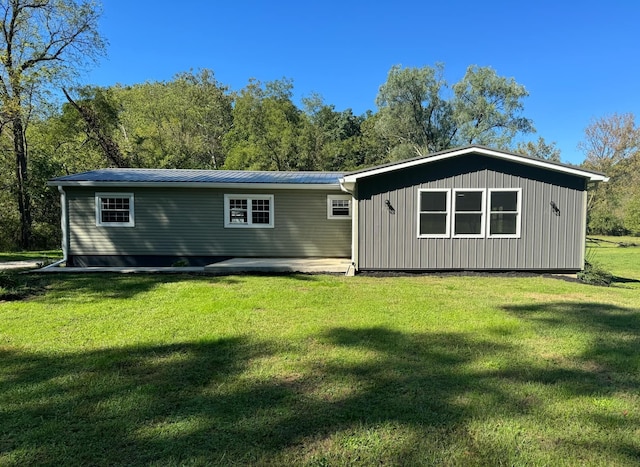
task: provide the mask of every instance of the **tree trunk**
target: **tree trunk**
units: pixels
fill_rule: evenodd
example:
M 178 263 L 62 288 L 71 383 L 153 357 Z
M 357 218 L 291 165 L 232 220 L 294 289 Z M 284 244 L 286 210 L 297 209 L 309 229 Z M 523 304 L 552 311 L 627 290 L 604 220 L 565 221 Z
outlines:
M 19 244 L 22 249 L 27 249 L 31 246 L 32 226 L 32 222 L 30 200 L 28 189 L 28 180 L 27 153 L 24 134 L 24 129 L 21 118 L 18 116 L 12 120 L 12 127 L 14 143 L 14 151 L 16 158 L 16 178 L 17 198 L 20 217 L 20 224 L 21 228 Z

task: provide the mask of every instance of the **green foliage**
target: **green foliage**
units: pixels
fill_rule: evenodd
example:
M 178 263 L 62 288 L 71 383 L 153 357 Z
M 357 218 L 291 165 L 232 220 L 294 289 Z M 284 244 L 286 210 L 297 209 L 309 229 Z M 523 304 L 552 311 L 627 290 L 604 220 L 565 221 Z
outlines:
M 586 262 L 584 269 L 577 274 L 578 279 L 583 282 L 588 284 L 602 286 L 610 286 L 613 280 L 613 275 L 598 263 Z
M 608 183 L 601 183 L 590 190 L 589 207 L 589 233 L 620 235 L 638 231 L 637 201 L 640 197 L 640 129 L 635 123 L 634 114 L 626 114 L 614 114 L 593 120 L 585 130 L 585 140 L 580 143 L 579 147 L 585 155 L 584 167 L 605 173 L 610 179 Z
M 434 67 L 410 68 L 392 67 L 385 84 L 381 87 L 377 100 L 380 116 L 377 126 L 379 132 L 394 143 L 392 150 L 393 159 L 403 158 L 410 154 L 423 155 L 461 145 L 479 144 L 501 148 L 508 148 L 516 134 L 534 132 L 532 121 L 521 116 L 524 107 L 522 102 L 528 95 L 526 89 L 512 78 L 501 77 L 490 67 L 470 66 L 462 80 L 452 86 L 453 95 L 446 96 L 448 85 L 444 78 L 444 65 L 439 63 Z
M 547 143 L 543 137 L 539 137 L 535 143 L 530 141 L 525 143 L 519 142 L 516 147 L 517 152 L 525 155 L 555 162 L 561 162 L 560 151 L 556 146 L 556 142 Z

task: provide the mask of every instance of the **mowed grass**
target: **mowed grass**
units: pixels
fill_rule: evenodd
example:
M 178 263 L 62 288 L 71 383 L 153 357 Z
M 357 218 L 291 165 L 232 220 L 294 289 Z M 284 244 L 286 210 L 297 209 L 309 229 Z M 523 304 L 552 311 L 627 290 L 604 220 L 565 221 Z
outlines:
M 0 465 L 206 465 L 211 464 L 290 465 L 637 465 L 640 461 L 640 298 L 635 280 L 640 280 L 640 265 L 636 262 L 613 272 L 626 280 L 606 289 L 548 277 L 466 276 L 367 277 L 307 276 L 241 276 L 219 277 L 141 275 L 46 276 L 47 291 L 26 300 L 0 303 Z M 639 249 L 619 248 L 638 258 Z M 617 256 L 600 254 L 603 263 Z

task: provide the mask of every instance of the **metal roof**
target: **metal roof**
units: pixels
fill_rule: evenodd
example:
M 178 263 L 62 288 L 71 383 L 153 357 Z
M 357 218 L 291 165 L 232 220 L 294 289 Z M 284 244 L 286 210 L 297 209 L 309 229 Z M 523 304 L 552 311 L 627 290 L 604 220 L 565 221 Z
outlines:
M 184 184 L 195 185 L 199 184 L 206 185 L 254 184 L 265 185 L 339 185 L 339 180 L 346 173 L 340 172 L 245 171 L 229 170 L 152 169 L 109 168 L 96 170 L 54 178 L 49 181 L 49 185 L 70 186 L 113 185 L 169 185 Z

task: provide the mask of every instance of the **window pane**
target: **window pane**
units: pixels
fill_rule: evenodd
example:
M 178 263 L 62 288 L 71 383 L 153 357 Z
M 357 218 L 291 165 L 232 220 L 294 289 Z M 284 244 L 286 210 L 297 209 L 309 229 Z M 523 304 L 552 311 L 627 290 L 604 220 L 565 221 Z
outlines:
M 349 207 L 350 205 L 350 201 L 345 199 L 331 199 L 331 216 L 340 216 L 347 217 L 350 215 L 350 211 Z
M 500 213 L 496 214 L 490 214 L 490 235 L 515 235 L 517 232 L 516 228 L 517 226 L 517 214 L 507 214 Z
M 490 211 L 517 211 L 517 197 L 518 193 L 514 191 L 510 191 L 508 192 L 491 192 L 491 204 Z
M 482 230 L 482 214 L 456 214 L 455 219 L 454 234 L 457 235 L 477 235 L 481 234 Z
M 421 192 L 420 197 L 420 211 L 427 211 L 446 212 L 447 208 L 446 207 L 447 192 Z
M 447 230 L 447 214 L 430 214 L 420 213 L 420 235 L 445 235 Z
M 235 209 L 231 209 L 230 212 L 230 222 L 233 223 L 247 223 L 247 211 L 245 210 Z
M 253 211 L 252 214 L 252 223 L 255 224 L 269 224 L 269 212 L 267 211 Z
M 456 212 L 482 211 L 482 192 L 462 192 L 458 191 L 456 194 L 456 201 L 455 208 Z

